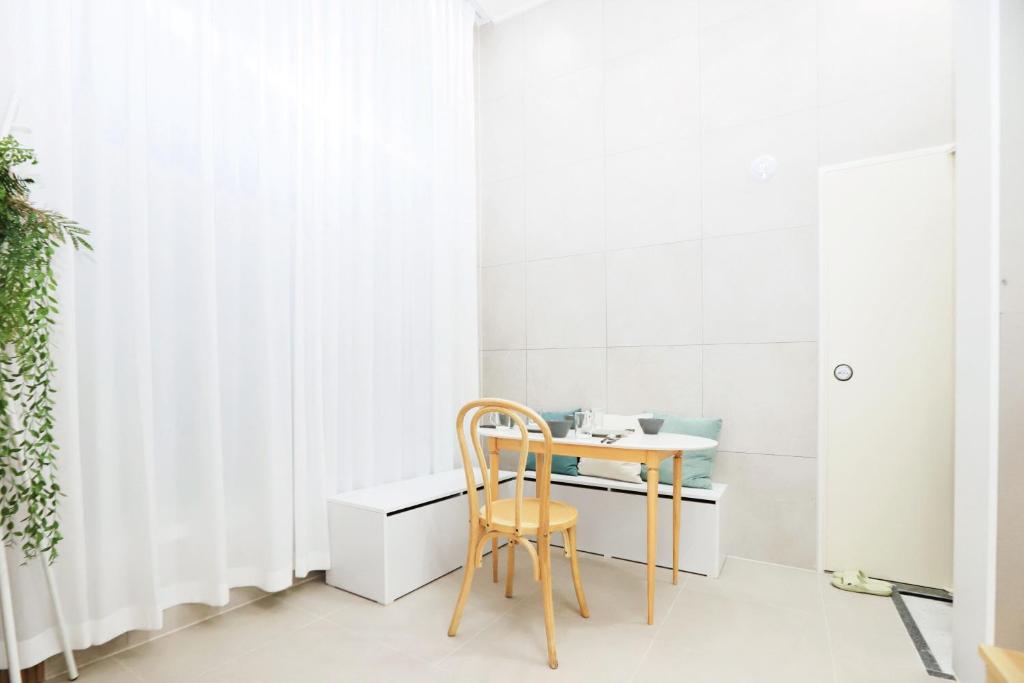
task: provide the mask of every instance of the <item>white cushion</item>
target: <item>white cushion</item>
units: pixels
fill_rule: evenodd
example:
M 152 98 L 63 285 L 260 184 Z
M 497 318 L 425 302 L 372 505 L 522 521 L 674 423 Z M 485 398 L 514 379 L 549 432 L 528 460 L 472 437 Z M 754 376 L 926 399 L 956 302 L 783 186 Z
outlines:
M 602 424 L 597 426 L 607 429 L 614 430 L 634 429 L 638 434 L 641 431 L 638 418 L 648 418 L 653 417 L 653 413 L 643 413 L 634 415 L 604 414 Z
M 588 476 L 605 478 L 633 483 L 641 483 L 641 464 L 590 458 L 581 458 L 578 467 L 579 474 Z
M 581 458 L 578 467 L 578 474 L 634 483 L 642 483 L 641 475 L 641 464 L 589 458 Z M 634 429 L 637 434 L 641 431 L 638 418 L 643 417 L 652 417 L 652 413 L 644 413 L 635 415 L 604 414 L 601 427 L 607 430 L 617 430 Z

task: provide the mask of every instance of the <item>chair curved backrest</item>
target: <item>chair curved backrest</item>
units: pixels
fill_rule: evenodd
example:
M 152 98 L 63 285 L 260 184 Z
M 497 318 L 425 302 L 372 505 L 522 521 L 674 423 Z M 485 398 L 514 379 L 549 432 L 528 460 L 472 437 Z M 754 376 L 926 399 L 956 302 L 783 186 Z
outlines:
M 480 442 L 479 428 L 481 419 L 486 415 L 496 413 L 508 415 L 511 419 L 513 427 L 518 429 L 520 443 L 515 492 L 515 526 L 518 535 L 521 523 L 523 500 L 523 485 L 528 452 L 533 451 L 536 457 L 536 496 L 540 501 L 538 535 L 548 534 L 550 510 L 550 486 L 552 439 L 550 430 L 545 420 L 529 407 L 508 400 L 497 398 L 483 398 L 466 403 L 457 414 L 456 427 L 463 465 L 467 482 L 470 522 L 474 529 L 479 522 L 479 504 L 476 493 L 477 484 L 474 479 L 473 466 L 468 444 L 472 444 L 483 480 L 485 527 L 491 526 L 493 502 L 498 499 L 498 491 L 492 480 L 491 466 Z M 527 424 L 531 420 L 538 425 L 544 440 L 531 442 L 528 437 Z M 501 436 L 514 439 L 512 432 Z

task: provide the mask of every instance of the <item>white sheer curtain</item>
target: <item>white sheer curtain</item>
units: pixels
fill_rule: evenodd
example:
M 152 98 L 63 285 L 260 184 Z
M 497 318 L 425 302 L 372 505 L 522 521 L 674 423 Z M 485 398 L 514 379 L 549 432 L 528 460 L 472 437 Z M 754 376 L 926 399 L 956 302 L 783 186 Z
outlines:
M 275 591 L 328 562 L 324 497 L 327 493 L 454 467 L 454 410 L 477 390 L 472 10 L 461 0 L 187 0 L 49 1 L 0 4 L 0 109 L 20 90 L 22 138 L 39 152 L 37 203 L 62 211 L 93 230 L 94 255 L 61 258 L 62 315 L 57 344 L 64 544 L 56 569 L 75 648 L 101 643 L 128 629 L 160 627 L 162 609 L 183 602 L 225 603 L 230 587 L 249 584 Z M 30 664 L 58 651 L 38 566 L 28 565 L 15 572 L 15 603 L 23 663 Z
M 301 129 L 301 180 L 318 176 L 338 179 L 322 192 L 301 193 L 295 316 L 296 517 L 304 521 L 295 539 L 298 571 L 326 565 L 326 519 L 322 497 L 301 494 L 325 485 L 336 491 L 453 468 L 455 451 L 453 419 L 460 403 L 477 392 L 476 278 L 466 266 L 476 264 L 472 12 L 465 4 L 434 2 L 374 3 L 370 18 L 361 3 L 338 3 L 341 12 L 330 24 L 340 39 L 328 48 L 343 53 L 316 62 L 327 69 L 308 72 L 297 86 L 299 100 L 309 103 L 323 83 L 336 84 L 328 115 Z M 345 230 L 320 230 L 317 225 L 340 216 Z M 379 50 L 380 33 L 386 34 L 387 55 Z M 377 22 L 378 35 L 367 28 Z

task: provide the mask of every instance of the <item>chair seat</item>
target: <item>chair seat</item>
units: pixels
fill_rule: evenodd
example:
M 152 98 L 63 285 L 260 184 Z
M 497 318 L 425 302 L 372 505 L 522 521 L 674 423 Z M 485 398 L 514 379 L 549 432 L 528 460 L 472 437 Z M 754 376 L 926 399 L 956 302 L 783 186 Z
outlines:
M 515 528 L 515 499 L 498 499 L 492 503 L 492 529 L 502 531 L 513 532 Z M 575 525 L 578 517 L 578 512 L 576 508 L 564 502 L 550 500 L 550 506 L 549 527 L 551 531 L 560 531 Z M 539 515 L 540 507 L 538 498 L 524 498 L 523 503 L 520 529 L 523 533 L 535 535 L 539 526 Z M 480 510 L 481 522 L 486 518 L 486 506 L 482 506 Z

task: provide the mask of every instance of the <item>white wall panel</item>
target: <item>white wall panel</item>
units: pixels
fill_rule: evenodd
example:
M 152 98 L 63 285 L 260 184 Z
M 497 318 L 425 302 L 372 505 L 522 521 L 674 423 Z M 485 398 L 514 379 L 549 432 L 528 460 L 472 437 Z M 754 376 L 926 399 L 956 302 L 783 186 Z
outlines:
M 649 409 L 724 418 L 720 475 L 740 484 L 750 504 L 737 504 L 726 534 L 736 555 L 810 568 L 816 532 L 814 462 L 816 453 L 817 227 L 817 167 L 952 141 L 950 0 L 864 0 L 551 0 L 514 18 L 522 25 L 481 29 L 481 177 L 518 168 L 523 190 L 524 286 L 529 292 L 527 334 L 519 348 L 525 352 L 527 398 L 535 408 L 588 406 L 613 412 Z M 519 223 L 509 187 L 484 187 L 484 265 L 519 261 Z M 490 386 L 516 387 L 520 356 L 492 354 L 483 357 Z M 485 278 L 482 304 L 485 323 L 495 280 Z M 491 117 L 508 130 L 508 140 L 496 141 Z M 497 202 L 515 213 L 506 220 L 493 216 Z M 763 179 L 756 172 L 763 162 L 774 169 Z M 602 268 L 582 265 L 601 257 Z M 497 115 L 494 99 L 508 103 Z M 518 280 L 506 285 L 518 296 Z

